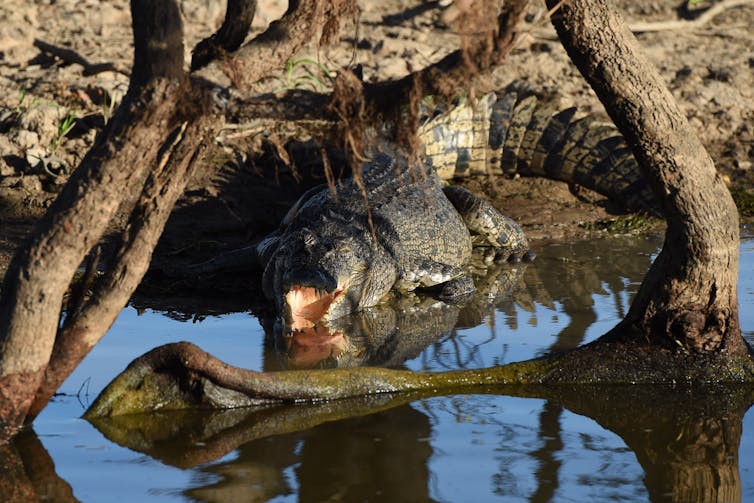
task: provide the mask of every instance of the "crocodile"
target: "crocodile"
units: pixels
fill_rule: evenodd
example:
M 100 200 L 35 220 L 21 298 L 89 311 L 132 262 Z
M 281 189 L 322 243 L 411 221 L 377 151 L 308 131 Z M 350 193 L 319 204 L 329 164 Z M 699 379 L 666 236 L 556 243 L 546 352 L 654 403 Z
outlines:
M 479 99 L 460 101 L 452 107 L 425 107 L 418 135 L 424 147 L 423 157 L 432 164 L 441 178 L 448 181 L 475 176 L 542 177 L 584 187 L 600 194 L 627 210 L 662 216 L 659 204 L 626 141 L 613 123 L 595 114 L 580 115 L 576 107 L 560 109 L 556 97 L 539 95 L 520 82 L 514 82 L 499 94 L 489 93 Z
M 469 268 L 474 246 L 487 248 L 487 262 L 531 260 L 533 256 L 523 232 L 516 222 L 503 215 L 488 202 L 459 186 L 444 187 L 430 163 L 411 164 L 400 156 L 377 153 L 364 168 L 361 177 L 342 180 L 334 191 L 324 185 L 308 190 L 289 211 L 279 228 L 258 244 L 256 251 L 263 269 L 262 289 L 266 297 L 274 302 L 281 322 L 291 331 L 303 331 L 324 322 L 376 305 L 391 292 L 406 293 L 418 289 L 434 289 L 440 299 L 459 299 L 475 291 Z
M 590 115 L 578 117 L 576 107 L 560 110 L 553 98 L 543 98 L 516 82 L 499 95 L 492 92 L 475 100 L 460 101 L 448 109 L 425 106 L 418 135 L 424 148 L 416 171 L 402 156 L 379 154 L 366 168 L 363 179 L 348 178 L 335 192 L 322 185 L 305 193 L 284 218 L 281 226 L 255 248 L 263 270 L 263 293 L 274 302 L 281 318 L 298 330 L 375 305 L 391 291 L 403 292 L 440 285 L 440 295 L 449 298 L 474 290 L 465 271 L 473 245 L 490 247 L 495 260 L 532 258 L 526 239 L 518 225 L 480 198 L 459 186 L 442 187 L 441 181 L 479 175 L 540 176 L 582 186 L 602 194 L 628 209 L 660 215 L 660 208 L 627 143 L 613 124 Z

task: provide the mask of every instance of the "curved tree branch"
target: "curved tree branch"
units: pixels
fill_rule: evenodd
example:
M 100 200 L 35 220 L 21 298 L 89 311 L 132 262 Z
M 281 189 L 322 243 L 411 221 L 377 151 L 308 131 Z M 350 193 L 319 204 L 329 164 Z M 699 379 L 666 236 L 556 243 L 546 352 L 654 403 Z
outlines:
M 267 30 L 221 61 L 213 61 L 193 74 L 209 81 L 216 81 L 215 75 L 224 72 L 238 90 L 243 90 L 259 80 L 270 75 L 273 71 L 282 68 L 283 63 L 305 45 L 313 40 L 319 40 L 322 29 L 336 13 L 342 2 L 319 2 L 315 0 L 302 0 L 298 2 L 290 2 L 288 10 L 281 19 L 272 23 Z
M 228 53 L 236 51 L 240 47 L 247 35 L 255 15 L 256 5 L 256 0 L 227 0 L 226 13 L 223 23 L 216 33 L 198 43 L 192 51 L 192 59 L 190 68 L 192 72 L 201 68 Z
M 133 361 L 126 370 L 113 380 L 95 401 L 86 413 L 87 418 L 110 416 L 156 410 L 176 410 L 196 408 L 210 409 L 243 407 L 268 403 L 329 400 L 383 393 L 415 391 L 449 390 L 485 384 L 526 383 L 539 382 L 543 374 L 554 369 L 549 363 L 532 362 L 496 367 L 492 376 L 489 372 L 463 371 L 435 374 L 371 367 L 325 370 L 299 370 L 275 372 L 260 372 L 243 369 L 226 364 L 192 344 L 184 342 L 164 345 L 154 349 Z
M 0 306 L 0 431 L 10 433 L 23 421 L 49 361 L 58 328 L 58 322 L 64 295 L 77 268 L 91 248 L 100 240 L 119 208 L 128 209 L 143 186 L 149 170 L 160 156 L 161 142 L 154 140 L 176 124 L 176 111 L 181 109 L 185 76 L 182 69 L 183 58 L 182 31 L 178 9 L 174 0 L 132 0 L 132 7 L 135 38 L 134 70 L 127 95 L 110 124 L 87 154 L 49 211 L 38 224 L 32 241 L 15 255 L 4 278 Z
M 663 206 L 668 225 L 663 248 L 647 274 L 626 318 L 612 331 L 611 338 L 646 338 L 658 344 L 700 352 L 725 348 L 731 352 L 749 352 L 741 336 L 738 320 L 737 289 L 739 242 L 737 209 L 723 180 L 718 174 L 711 159 L 668 90 L 658 72 L 642 52 L 634 36 L 605 0 L 572 0 L 563 4 L 551 19 L 567 52 L 592 87 L 632 149 L 641 169 Z M 547 0 L 548 7 L 554 8 L 558 1 Z
M 161 410 L 212 409 L 243 407 L 284 402 L 313 402 L 384 393 L 416 392 L 420 396 L 430 396 L 468 391 L 486 392 L 503 386 L 540 385 L 700 383 L 713 381 L 730 383 L 754 382 L 754 360 L 747 356 L 729 358 L 725 355 L 709 355 L 696 358 L 655 347 L 638 347 L 634 344 L 606 343 L 592 344 L 561 355 L 480 369 L 427 373 L 372 367 L 261 372 L 243 369 L 226 364 L 192 344 L 184 342 L 164 345 L 145 354 L 135 360 L 105 388 L 85 414 L 86 418 L 104 417 Z

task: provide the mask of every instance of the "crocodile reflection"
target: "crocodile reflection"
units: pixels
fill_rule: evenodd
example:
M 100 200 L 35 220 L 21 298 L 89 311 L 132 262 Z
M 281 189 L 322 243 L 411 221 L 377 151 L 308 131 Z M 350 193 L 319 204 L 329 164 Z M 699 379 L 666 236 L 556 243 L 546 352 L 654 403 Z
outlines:
M 406 361 L 415 358 L 430 345 L 450 335 L 457 328 L 480 324 L 495 305 L 510 297 L 518 289 L 527 264 L 510 265 L 504 264 L 476 270 L 475 278 L 477 291 L 462 303 L 447 303 L 428 296 L 417 294 L 392 299 L 382 304 L 305 329 L 283 332 L 269 321 L 264 323 L 268 348 L 265 370 L 370 366 L 397 367 Z
M 532 264 L 494 269 L 487 275 L 475 274 L 477 292 L 466 305 L 443 304 L 434 299 L 418 296 L 394 300 L 355 317 L 338 321 L 335 327 L 318 326 L 313 337 L 275 337 L 271 322 L 273 314 L 262 299 L 246 299 L 247 304 L 237 304 L 245 297 L 238 292 L 207 300 L 209 288 L 199 289 L 200 294 L 167 297 L 138 294 L 131 301 L 131 306 L 161 311 L 176 319 L 197 320 L 227 312 L 250 310 L 262 323 L 267 333 L 264 369 L 330 367 L 352 365 L 398 366 L 428 345 L 439 347 L 446 339 L 459 347 L 450 351 L 464 351 L 450 362 L 437 362 L 443 368 L 464 368 L 479 351 L 479 342 L 464 348 L 462 338 L 448 337 L 458 329 L 476 327 L 486 320 L 490 328 L 490 340 L 501 337 L 500 328 L 494 324 L 502 320 L 510 330 L 516 330 L 522 313 L 527 313 L 529 325 L 537 326 L 537 306 L 542 306 L 555 313 L 565 315 L 569 321 L 546 351 L 555 352 L 573 348 L 582 343 L 587 330 L 598 318 L 595 308 L 595 295 L 610 295 L 614 300 L 614 311 L 606 314 L 618 320 L 624 316 L 634 292 L 649 268 L 652 256 L 662 243 L 659 237 L 614 237 L 569 243 L 540 243 L 535 247 L 538 257 Z

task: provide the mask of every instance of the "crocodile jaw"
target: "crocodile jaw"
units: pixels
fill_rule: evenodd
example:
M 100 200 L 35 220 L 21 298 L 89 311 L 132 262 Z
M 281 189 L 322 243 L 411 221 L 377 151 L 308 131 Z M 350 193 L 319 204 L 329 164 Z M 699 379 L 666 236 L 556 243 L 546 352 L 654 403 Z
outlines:
M 331 306 L 341 301 L 346 291 L 346 288 L 337 288 L 331 293 L 309 286 L 293 285 L 285 295 L 285 301 L 290 313 L 291 322 L 290 327 L 294 332 L 301 332 L 312 327 L 316 327 L 317 323 L 327 319 L 329 315 Z
M 290 337 L 286 337 L 285 342 L 289 361 L 291 366 L 298 369 L 314 368 L 326 361 L 335 362 L 347 351 L 349 345 L 347 337 L 340 331 L 331 331 L 327 326 L 317 326 L 294 332 Z

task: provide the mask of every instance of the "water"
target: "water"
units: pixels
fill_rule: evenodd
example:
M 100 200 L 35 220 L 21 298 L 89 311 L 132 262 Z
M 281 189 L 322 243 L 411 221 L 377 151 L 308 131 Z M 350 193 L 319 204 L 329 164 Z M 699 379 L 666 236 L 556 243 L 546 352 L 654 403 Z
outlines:
M 31 434 L 18 449 L 39 461 L 48 453 L 54 463 L 59 496 L 69 490 L 81 501 L 604 501 L 656 501 L 672 498 L 674 476 L 699 481 L 688 474 L 712 470 L 718 481 L 731 479 L 733 500 L 754 501 L 754 409 L 744 413 L 741 436 L 732 412 L 699 411 L 676 415 L 672 390 L 650 390 L 655 395 L 632 397 L 624 390 L 559 401 L 491 394 L 472 394 L 409 400 L 402 397 L 275 409 L 253 413 L 234 411 L 209 415 L 162 414 L 146 422 L 128 418 L 112 425 L 117 444 L 79 416 L 102 388 L 135 357 L 159 344 L 186 339 L 233 365 L 257 369 L 291 365 L 290 361 L 265 353 L 262 328 L 256 318 L 244 312 L 182 323 L 156 312 L 126 308 L 108 334 L 60 389 L 62 393 L 42 413 L 33 426 L 40 442 Z M 538 250 L 538 260 L 523 272 L 523 280 L 510 298 L 469 313 L 450 313 L 458 326 L 479 323 L 470 328 L 450 328 L 433 333 L 427 348 L 415 355 L 414 348 L 395 347 L 385 358 L 410 357 L 403 365 L 415 371 L 481 367 L 525 359 L 588 342 L 608 330 L 623 316 L 658 246 L 657 241 L 635 238 L 549 246 Z M 739 287 L 741 324 L 748 339 L 754 343 L 754 240 L 743 240 Z M 281 419 L 309 413 L 313 426 L 301 431 L 284 431 Z M 682 411 L 703 400 L 680 396 Z

